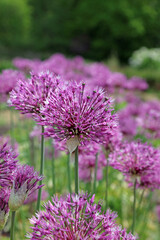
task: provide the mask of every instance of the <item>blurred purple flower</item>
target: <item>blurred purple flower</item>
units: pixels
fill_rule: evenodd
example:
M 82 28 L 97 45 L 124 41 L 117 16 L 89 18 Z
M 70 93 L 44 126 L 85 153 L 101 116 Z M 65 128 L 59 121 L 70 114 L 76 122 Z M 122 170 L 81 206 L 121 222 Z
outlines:
M 28 196 L 27 197 L 24 202 L 24 205 L 26 205 L 37 201 L 38 197 L 38 190 L 36 190 L 33 192 Z M 44 190 L 42 190 L 42 194 L 41 199 L 43 201 L 47 199 L 49 195 L 48 192 L 47 192 Z
M 19 79 L 23 79 L 24 81 L 25 77 L 23 73 L 16 70 L 8 69 L 7 70 L 3 70 L 1 74 L 0 75 L 0 102 L 6 102 L 8 97 L 8 95 L 13 88 L 15 87 L 18 80 Z

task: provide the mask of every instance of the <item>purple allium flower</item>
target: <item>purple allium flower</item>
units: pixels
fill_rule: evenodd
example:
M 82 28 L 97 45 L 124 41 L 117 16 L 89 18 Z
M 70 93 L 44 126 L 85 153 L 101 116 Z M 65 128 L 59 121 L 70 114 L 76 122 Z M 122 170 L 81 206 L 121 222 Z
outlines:
M 34 226 L 30 228 L 32 228 L 32 233 L 29 233 L 27 237 L 32 240 L 48 240 L 46 239 L 55 240 L 63 239 L 66 240 L 73 240 L 77 239 L 82 240 L 96 239 L 111 240 L 135 240 L 138 238 L 128 233 L 115 223 L 116 213 L 112 212 L 108 209 L 106 213 L 101 213 L 101 204 L 94 204 L 94 194 L 91 198 L 86 194 L 82 194 L 80 195 L 68 195 L 65 200 L 62 196 L 59 200 L 57 197 L 52 198 L 52 202 L 49 201 L 44 205 L 45 211 L 41 211 L 34 216 L 30 221 Z
M 11 150 L 13 155 L 18 156 L 19 154 L 19 146 L 17 142 L 12 143 L 12 140 L 10 136 L 2 136 L 4 137 L 0 137 L 0 145 L 4 145 L 6 142 L 9 148 L 10 145 L 10 149 L 13 149 Z
M 1 74 L 0 75 L 0 102 L 5 102 L 7 100 L 9 92 L 16 86 L 17 80 L 21 78 L 21 79 L 25 79 L 25 77 L 23 73 L 16 70 L 8 69 L 7 70 L 3 70 Z
M 36 202 L 38 198 L 38 190 L 36 190 L 36 191 L 31 193 L 26 199 L 24 202 L 24 205 L 29 204 L 33 202 Z M 47 192 L 44 190 L 42 190 L 42 194 L 41 199 L 43 201 L 47 199 L 49 195 L 48 192 Z
M 40 64 L 42 62 L 38 59 L 34 59 L 32 60 L 24 58 L 16 57 L 18 58 L 14 58 L 13 61 L 13 65 L 17 68 L 24 72 L 24 73 L 29 74 L 31 71 L 35 71 Z
M 5 144 L 0 146 L 0 188 L 3 187 L 7 187 L 11 186 L 13 178 L 13 172 L 15 169 L 17 165 L 17 161 L 19 160 L 16 160 L 17 156 L 13 151 L 10 146 L 6 143 Z
M 139 181 L 138 187 L 145 189 L 143 188 L 145 188 L 149 189 L 148 188 L 152 190 L 159 189 L 160 189 L 160 161 L 158 161 L 157 161 L 154 166 L 152 170 L 152 171 L 147 172 L 146 174 L 142 175 Z M 158 159 L 158 160 L 160 159 L 160 155 Z
M 113 149 L 122 142 L 122 138 L 123 138 L 122 132 L 121 132 L 119 127 L 118 126 L 116 130 L 113 135 L 114 136 L 106 136 L 104 144 L 103 143 L 104 148 L 107 152 L 111 152 L 115 150 Z
M 129 81 L 126 82 L 126 88 L 130 90 L 138 90 L 143 91 L 147 89 L 148 87 L 148 86 L 147 82 L 143 79 L 139 77 L 133 76 L 135 77 L 130 78 Z
M 131 183 L 133 179 L 137 178 L 138 183 L 140 184 L 141 180 L 141 178 L 148 175 L 148 174 L 152 174 L 154 173 L 157 166 L 160 155 L 160 151 L 151 146 L 145 143 L 137 142 L 133 142 L 129 143 L 125 142 L 115 148 L 114 152 L 109 155 L 109 162 L 112 167 L 120 171 L 128 178 L 125 179 Z
M 0 188 L 0 232 L 3 229 L 8 218 L 9 214 L 9 208 L 8 204 L 10 192 L 11 191 L 7 188 Z
M 116 116 L 112 112 L 111 103 L 111 99 L 106 97 L 102 90 L 93 91 L 89 92 L 85 89 L 85 83 L 78 84 L 74 83 L 69 84 L 55 93 L 48 98 L 48 104 L 42 113 L 44 117 L 42 120 L 45 125 L 49 125 L 53 127 L 47 129 L 46 134 L 47 135 L 59 140 L 67 140 L 68 145 L 71 145 L 75 140 L 77 146 L 80 142 L 84 143 L 86 141 L 103 142 L 104 136 L 113 134 L 113 130 L 117 127 Z
M 55 90 L 59 83 L 59 77 L 52 74 L 53 73 L 46 72 L 42 72 L 38 74 L 31 74 L 31 78 L 27 81 L 19 80 L 16 87 L 10 94 L 10 98 L 9 102 L 11 106 L 15 106 L 16 109 L 21 111 L 22 114 L 31 113 L 33 117 L 36 117 L 36 115 L 39 115 L 51 93 Z
M 44 185 L 37 186 L 37 183 L 43 179 L 43 177 L 42 176 L 38 176 L 38 174 L 35 170 L 34 172 L 34 168 L 27 165 L 18 165 L 17 169 L 15 170 L 14 177 L 13 186 L 11 192 L 11 194 L 9 200 L 9 207 L 12 211 L 16 211 L 24 202 L 27 197 L 28 196 L 29 196 L 36 190 L 42 187 Z
M 88 151 L 88 154 L 87 152 L 81 153 L 79 155 L 79 176 L 81 180 L 86 181 L 93 181 L 94 177 L 94 172 L 96 164 L 96 153 L 93 153 Z M 98 181 L 102 179 L 103 177 L 103 167 L 106 166 L 107 162 L 107 161 L 104 154 L 103 155 L 102 151 L 98 154 L 98 158 L 97 167 L 98 165 L 97 172 L 97 179 Z

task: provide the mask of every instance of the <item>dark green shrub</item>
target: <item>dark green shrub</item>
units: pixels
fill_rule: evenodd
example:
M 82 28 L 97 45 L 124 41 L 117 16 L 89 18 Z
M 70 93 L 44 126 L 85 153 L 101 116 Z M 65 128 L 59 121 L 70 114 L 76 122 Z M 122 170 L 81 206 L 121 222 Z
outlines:
M 31 20 L 31 9 L 28 4 L 26 0 L 0 0 L 0 45 L 10 47 L 24 46 L 28 41 L 29 34 L 30 30 Z

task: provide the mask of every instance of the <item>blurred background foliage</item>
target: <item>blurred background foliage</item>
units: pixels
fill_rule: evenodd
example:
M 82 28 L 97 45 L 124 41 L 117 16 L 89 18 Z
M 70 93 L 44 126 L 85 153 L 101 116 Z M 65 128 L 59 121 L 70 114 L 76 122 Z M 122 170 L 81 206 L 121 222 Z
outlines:
M 103 60 L 108 58 L 109 56 L 114 55 L 123 63 L 127 62 L 133 51 L 143 46 L 149 47 L 159 47 L 160 41 L 160 35 L 158 34 L 160 27 L 160 0 L 145 0 L 141 1 L 137 0 L 132 1 L 124 0 L 109 1 L 99 0 L 87 0 L 83 1 L 77 0 L 52 0 L 0 0 L 0 50 L 1 56 L 12 55 L 31 55 L 34 53 L 39 57 L 44 58 L 51 53 L 57 52 L 61 52 L 70 56 L 79 54 L 86 58 L 96 60 Z

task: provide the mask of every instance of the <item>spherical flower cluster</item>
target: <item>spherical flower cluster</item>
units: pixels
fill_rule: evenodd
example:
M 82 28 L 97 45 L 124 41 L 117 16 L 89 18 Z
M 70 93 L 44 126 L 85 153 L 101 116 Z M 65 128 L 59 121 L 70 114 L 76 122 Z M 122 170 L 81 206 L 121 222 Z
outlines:
M 153 167 L 152 171 L 147 172 L 145 175 L 141 176 L 140 180 L 138 185 L 139 187 L 144 189 L 145 188 L 152 189 L 150 190 L 160 189 L 160 162 L 157 161 L 154 167 Z
M 33 60 L 17 57 L 13 59 L 13 65 L 20 70 L 27 74 L 28 74 L 32 71 L 34 70 L 40 65 L 41 61 L 38 59 L 33 59 Z
M 136 142 L 132 142 L 130 143 L 124 142 L 115 148 L 115 151 L 109 155 L 109 162 L 112 167 L 120 171 L 127 177 L 126 180 L 130 182 L 132 182 L 136 177 L 138 184 L 141 184 L 141 180 L 150 175 L 154 174 L 157 167 L 159 163 L 160 151 L 156 149 L 150 145 L 145 144 L 147 143 Z
M 131 78 L 130 77 L 129 81 L 126 82 L 126 88 L 130 90 L 138 90 L 142 91 L 147 89 L 148 87 L 148 86 L 147 82 L 143 79 L 139 77 L 135 77 L 135 76 Z
M 159 115 L 160 107 L 160 102 L 158 101 L 152 101 L 144 102 L 140 100 L 136 99 L 135 100 L 135 101 L 128 104 L 127 107 L 119 111 L 119 121 L 120 129 L 124 135 L 129 136 L 133 136 L 137 134 L 139 131 L 139 133 L 144 135 L 148 138 L 159 138 L 160 134 L 160 128 L 159 123 L 160 113 Z M 137 105 L 139 106 L 137 109 Z
M 78 56 L 72 59 L 68 59 L 62 54 L 57 53 L 53 55 L 49 58 L 43 61 L 36 59 L 31 60 L 22 58 L 15 58 L 13 61 L 14 66 L 26 73 L 32 71 L 35 73 L 39 73 L 43 71 L 49 70 L 50 72 L 55 73 L 61 76 L 66 80 L 69 81 L 74 79 L 78 82 L 86 80 L 92 88 L 96 86 L 103 87 L 109 93 L 113 93 L 117 95 L 117 92 L 123 92 L 127 90 L 131 91 L 140 90 L 145 90 L 148 86 L 146 82 L 142 79 L 137 77 L 133 77 L 128 80 L 124 74 L 117 72 L 112 72 L 105 64 L 101 63 L 89 63 L 91 64 L 86 63 L 82 57 Z
M 26 205 L 37 201 L 38 197 L 38 188 L 37 190 L 33 192 L 28 196 L 24 202 L 24 205 Z M 42 194 L 41 199 L 43 201 L 47 199 L 49 194 L 47 194 L 49 193 L 44 190 L 42 190 Z
M 100 90 L 89 92 L 85 89 L 85 83 L 75 84 L 71 83 L 73 84 L 68 84 L 65 88 L 60 90 L 59 93 L 57 90 L 56 94 L 52 94 L 48 100 L 48 104 L 42 113 L 43 118 L 42 119 L 43 124 L 52 126 L 46 130 L 46 135 L 53 137 L 59 140 L 63 140 L 76 141 L 78 146 L 78 142 L 92 141 L 99 142 L 103 142 L 104 136 L 113 134 L 113 131 L 117 126 L 116 116 L 112 112 L 112 108 L 111 99 L 106 97 L 103 91 Z
M 19 80 L 16 87 L 10 94 L 10 98 L 9 103 L 11 106 L 15 106 L 16 109 L 21 111 L 22 114 L 31 113 L 33 117 L 36 117 L 36 115 L 39 115 L 51 93 L 54 92 L 55 88 L 58 86 L 59 82 L 59 77 L 52 74 L 53 73 L 46 72 L 42 72 L 38 74 L 31 74 L 31 78 L 27 81 Z
M 80 195 L 68 195 L 66 199 L 62 198 L 58 199 L 57 197 L 52 198 L 52 202 L 45 203 L 45 211 L 41 211 L 29 221 L 33 224 L 32 231 L 27 237 L 32 240 L 48 240 L 46 239 L 55 240 L 63 239 L 66 240 L 73 239 L 85 240 L 94 239 L 115 240 L 119 239 L 124 240 L 134 240 L 138 239 L 133 235 L 129 234 L 114 222 L 117 215 L 109 210 L 105 213 L 101 213 L 101 204 L 94 204 L 94 194 L 91 198 L 86 194 L 82 194 Z
M 34 191 L 42 187 L 43 185 L 36 186 L 38 185 L 36 184 L 44 178 L 42 176 L 38 176 L 38 174 L 35 170 L 34 172 L 34 168 L 27 165 L 18 165 L 18 166 L 15 171 L 14 176 L 13 186 L 11 192 L 9 200 L 9 207 L 12 211 L 16 211 L 24 202 L 27 197 L 27 196 L 31 195 Z
M 94 155 L 92 152 L 88 152 L 88 154 L 84 153 L 79 154 L 79 177 L 84 181 L 93 181 L 94 177 L 94 175 L 96 164 L 96 157 L 97 159 L 97 179 L 98 181 L 102 179 L 103 177 L 103 167 L 105 167 L 107 163 L 107 161 L 104 154 L 100 150 L 99 154 L 94 153 Z
M 5 144 L 0 146 L 0 187 L 6 187 L 11 186 L 13 178 L 13 172 L 15 169 L 17 165 L 17 161 L 19 160 L 16 160 L 17 156 L 12 150 L 10 146 L 6 143 Z
M 5 102 L 7 99 L 9 92 L 16 86 L 17 80 L 21 78 L 22 79 L 23 79 L 24 81 L 25 77 L 23 73 L 16 70 L 8 69 L 7 70 L 3 70 L 1 74 L 0 75 L 0 102 Z
M 1 189 L 0 190 L 0 231 L 2 230 L 8 218 L 9 212 L 9 208 L 8 204 L 10 192 L 11 191 L 7 188 L 3 188 Z
M 10 153 L 12 150 L 12 154 L 16 156 L 20 155 L 19 154 L 19 146 L 17 142 L 15 140 L 13 144 L 11 137 L 7 136 L 2 136 L 4 137 L 0 137 L 0 145 L 4 145 L 6 142 L 9 149 L 10 147 Z

